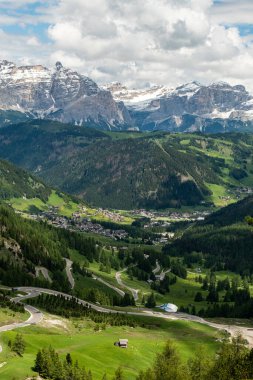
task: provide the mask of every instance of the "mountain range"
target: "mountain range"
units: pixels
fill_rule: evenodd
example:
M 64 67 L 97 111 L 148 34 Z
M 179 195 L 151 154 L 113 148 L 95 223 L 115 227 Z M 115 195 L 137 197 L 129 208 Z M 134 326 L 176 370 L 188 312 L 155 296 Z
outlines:
M 93 80 L 70 69 L 64 67 L 61 63 L 57 62 L 54 69 L 49 69 L 41 65 L 29 66 L 18 66 L 3 59 L 0 63 L 0 126 L 36 118 L 50 119 L 62 122 L 93 127 L 104 130 L 133 130 L 148 131 L 163 130 L 171 132 L 192 132 L 199 131 L 209 133 L 241 131 L 253 131 L 253 96 L 241 85 L 232 86 L 223 82 L 205 85 L 194 82 L 179 86 L 175 89 L 164 86 L 155 86 L 144 89 L 130 89 L 119 83 L 113 83 L 99 87 Z
M 210 133 L 234 131 L 238 130 L 243 131 L 253 130 L 252 124 L 253 118 L 253 98 L 242 85 L 232 86 L 224 82 L 214 83 L 208 86 L 202 85 L 196 82 L 192 82 L 173 89 L 163 86 L 154 86 L 147 89 L 136 90 L 131 90 L 119 83 L 115 83 L 104 87 L 112 92 L 113 96 L 116 101 L 122 101 L 128 109 L 134 124 L 138 129 L 143 131 L 164 130 L 172 132 L 194 132 L 198 131 Z

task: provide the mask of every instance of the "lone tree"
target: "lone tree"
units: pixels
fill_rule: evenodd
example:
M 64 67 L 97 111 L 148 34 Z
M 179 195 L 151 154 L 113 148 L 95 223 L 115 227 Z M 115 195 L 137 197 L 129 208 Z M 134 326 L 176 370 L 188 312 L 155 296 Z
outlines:
M 19 355 L 19 356 L 23 356 L 23 354 L 25 350 L 25 342 L 22 335 L 21 334 L 17 334 L 12 345 L 12 351 L 13 351 Z
M 67 353 L 66 357 L 66 361 L 68 365 L 72 366 L 72 359 L 70 353 Z

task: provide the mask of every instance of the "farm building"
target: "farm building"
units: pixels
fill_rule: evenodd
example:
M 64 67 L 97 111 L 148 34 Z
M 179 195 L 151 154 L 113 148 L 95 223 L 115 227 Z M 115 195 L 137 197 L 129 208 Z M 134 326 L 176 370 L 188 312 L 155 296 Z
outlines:
M 119 341 L 114 343 L 114 345 L 119 347 L 122 348 L 127 348 L 128 346 L 128 339 L 119 339 Z

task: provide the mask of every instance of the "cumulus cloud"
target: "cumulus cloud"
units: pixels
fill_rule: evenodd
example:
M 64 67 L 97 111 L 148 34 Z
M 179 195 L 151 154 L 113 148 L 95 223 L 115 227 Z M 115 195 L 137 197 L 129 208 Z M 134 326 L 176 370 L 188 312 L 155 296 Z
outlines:
M 25 46 L 23 54 L 33 62 L 37 60 L 50 65 L 60 59 L 64 65 L 77 69 L 101 83 L 119 80 L 131 86 L 142 86 L 147 83 L 155 83 L 173 86 L 185 82 L 196 80 L 206 83 L 219 80 L 226 80 L 232 83 L 243 83 L 253 91 L 253 80 L 251 80 L 251 68 L 253 64 L 253 49 L 251 34 L 241 36 L 237 24 L 248 23 L 253 10 L 252 1 L 223 0 L 215 3 L 211 0 L 96 0 L 90 1 L 78 0 L 43 1 L 34 15 L 26 15 L 27 19 L 34 18 L 36 22 L 47 22 L 49 25 L 47 29 L 48 42 L 42 44 L 37 35 L 28 35 L 26 41 L 22 40 Z M 19 3 L 26 5 L 36 4 L 34 0 L 20 1 L 10 0 L 12 8 Z M 11 48 L 5 45 L 3 51 L 7 51 L 7 55 L 18 56 L 22 54 L 19 48 L 11 54 Z M 13 19 L 13 14 L 7 14 L 3 21 L 8 24 L 7 17 Z M 8 2 L 0 0 L 0 5 Z M 37 54 L 36 50 L 41 51 L 41 56 Z M 4 45 L 1 39 L 0 48 Z
M 227 25 L 238 24 L 252 24 L 253 1 L 249 0 L 222 0 L 224 1 L 217 2 L 213 8 L 212 13 L 212 20 L 217 23 L 222 23 Z

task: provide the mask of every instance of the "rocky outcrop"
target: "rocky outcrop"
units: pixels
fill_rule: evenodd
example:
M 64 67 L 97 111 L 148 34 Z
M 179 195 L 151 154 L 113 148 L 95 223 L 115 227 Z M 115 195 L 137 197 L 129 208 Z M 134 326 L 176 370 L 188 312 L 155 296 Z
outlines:
M 129 90 L 118 83 L 106 87 L 111 90 L 115 99 L 124 101 L 136 126 L 141 130 L 162 130 L 184 132 L 198 131 L 219 132 L 238 130 L 244 130 L 253 129 L 253 98 L 242 85 L 232 86 L 223 82 L 215 83 L 208 86 L 204 86 L 196 82 L 194 82 L 180 86 L 173 90 L 163 86 L 157 86 L 146 89 L 138 90 Z
M 65 122 L 70 122 L 82 125 L 87 121 L 91 121 L 98 125 L 104 125 L 107 129 L 116 128 L 122 129 L 126 126 L 131 126 L 131 119 L 123 104 L 115 102 L 110 92 L 99 88 L 97 84 L 89 78 L 69 69 L 63 67 L 61 63 L 57 62 L 54 71 L 40 65 L 32 66 L 24 66 L 18 67 L 13 63 L 6 61 L 0 61 L 0 110 L 12 110 L 32 114 L 36 117 L 43 118 L 50 118 Z

